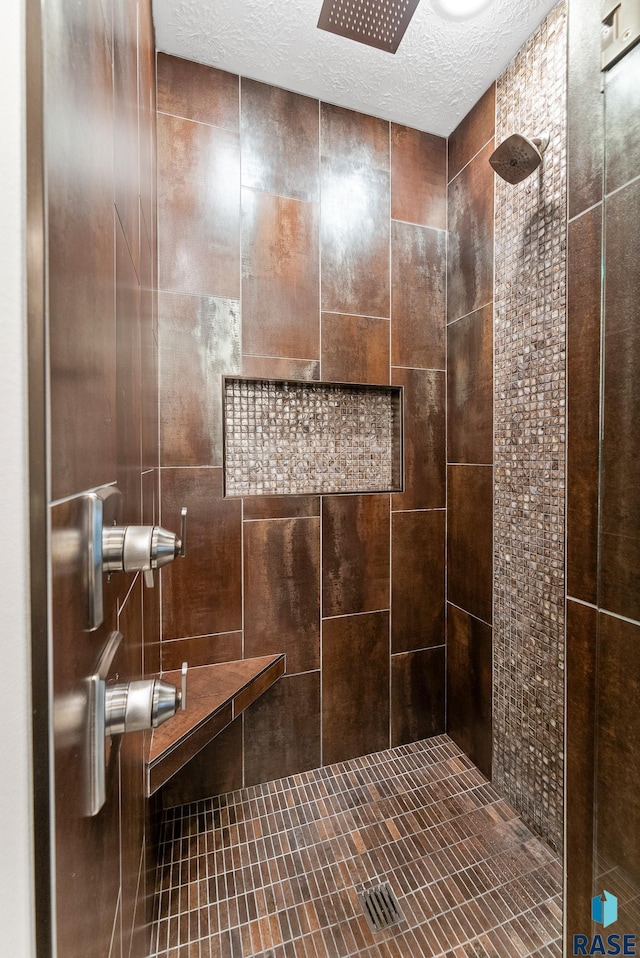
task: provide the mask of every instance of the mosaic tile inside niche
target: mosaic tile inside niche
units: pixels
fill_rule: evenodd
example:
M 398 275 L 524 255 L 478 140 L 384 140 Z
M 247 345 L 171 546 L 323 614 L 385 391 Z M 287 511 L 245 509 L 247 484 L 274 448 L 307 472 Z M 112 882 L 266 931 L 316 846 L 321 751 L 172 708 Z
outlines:
M 152 932 L 152 958 L 384 958 L 561 958 L 562 874 L 560 859 L 535 837 L 457 745 L 443 735 L 165 811 L 157 883 L 157 918 Z M 370 932 L 357 893 L 388 880 L 404 915 L 399 924 L 377 933 Z
M 566 277 L 566 10 L 563 2 L 551 12 L 498 80 L 496 96 L 496 142 L 516 131 L 531 136 L 547 130 L 551 138 L 540 170 L 515 187 L 495 176 L 495 334 L 494 627 L 494 744 L 493 777 L 496 784 L 532 828 L 559 852 L 563 842 L 564 583 L 565 333 Z
M 402 392 L 399 387 L 374 387 L 302 382 L 227 378 L 224 383 L 225 417 L 224 469 L 226 496 L 375 492 L 396 491 L 402 488 L 401 436 Z

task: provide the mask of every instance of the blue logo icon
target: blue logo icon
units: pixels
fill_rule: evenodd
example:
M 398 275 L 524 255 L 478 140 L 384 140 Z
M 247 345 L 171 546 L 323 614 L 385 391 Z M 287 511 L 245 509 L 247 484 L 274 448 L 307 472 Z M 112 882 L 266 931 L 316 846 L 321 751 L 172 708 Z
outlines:
M 593 897 L 591 912 L 593 921 L 603 925 L 605 928 L 617 921 L 618 913 L 618 898 L 605 890 L 602 895 Z

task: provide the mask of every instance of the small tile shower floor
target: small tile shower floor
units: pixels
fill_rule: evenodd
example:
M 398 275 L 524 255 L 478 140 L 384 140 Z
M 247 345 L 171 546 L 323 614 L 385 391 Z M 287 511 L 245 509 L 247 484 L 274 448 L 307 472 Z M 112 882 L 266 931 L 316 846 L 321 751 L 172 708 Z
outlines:
M 559 859 L 541 843 L 447 735 L 438 737 L 165 811 L 157 888 L 158 918 L 153 930 L 153 958 L 341 958 L 348 956 L 383 958 L 488 958 L 560 958 L 562 869 Z M 370 932 L 357 893 L 385 881 L 390 882 L 404 917 L 399 923 L 381 932 Z

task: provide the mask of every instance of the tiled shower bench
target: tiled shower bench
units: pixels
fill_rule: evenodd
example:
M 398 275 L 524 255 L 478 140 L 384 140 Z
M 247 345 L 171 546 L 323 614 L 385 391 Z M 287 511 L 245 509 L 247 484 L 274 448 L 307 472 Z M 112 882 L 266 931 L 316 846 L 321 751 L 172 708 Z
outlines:
M 181 768 L 269 688 L 285 672 L 285 654 L 257 657 L 189 669 L 187 683 L 187 708 L 153 731 L 146 766 L 146 795 L 151 796 Z M 162 673 L 162 680 L 180 686 L 181 672 L 177 670 Z

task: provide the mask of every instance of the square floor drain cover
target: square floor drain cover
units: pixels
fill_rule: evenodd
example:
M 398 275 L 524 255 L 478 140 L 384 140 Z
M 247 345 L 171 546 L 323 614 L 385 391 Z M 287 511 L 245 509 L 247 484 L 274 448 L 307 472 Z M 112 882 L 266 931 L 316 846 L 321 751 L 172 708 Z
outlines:
M 372 930 L 377 932 L 397 924 L 403 917 L 391 886 L 388 882 L 367 890 L 359 894 L 365 915 Z

